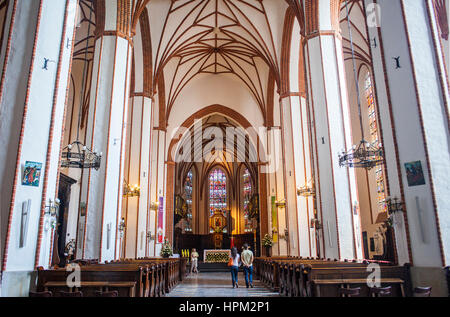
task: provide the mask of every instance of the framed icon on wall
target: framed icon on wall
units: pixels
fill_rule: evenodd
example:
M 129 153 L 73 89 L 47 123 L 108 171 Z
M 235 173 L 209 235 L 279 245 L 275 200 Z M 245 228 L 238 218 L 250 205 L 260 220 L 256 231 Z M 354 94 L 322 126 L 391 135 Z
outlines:
M 22 185 L 29 186 L 38 187 L 40 182 L 40 178 L 42 166 L 42 163 L 26 161 L 22 180 Z
M 413 162 L 405 163 L 405 167 L 408 184 L 409 187 L 414 186 L 424 185 L 425 184 L 425 180 L 423 171 L 421 163 L 421 161 L 417 161 Z

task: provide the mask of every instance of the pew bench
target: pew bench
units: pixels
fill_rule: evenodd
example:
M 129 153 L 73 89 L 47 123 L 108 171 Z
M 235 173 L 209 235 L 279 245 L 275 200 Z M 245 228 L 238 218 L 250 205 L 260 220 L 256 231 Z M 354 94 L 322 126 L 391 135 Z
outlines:
M 149 292 L 145 289 L 149 286 L 148 277 L 148 268 L 134 265 L 119 266 L 99 265 L 94 265 L 90 266 L 80 266 L 80 281 L 84 286 L 83 291 L 87 291 L 86 296 L 95 296 L 89 291 L 103 287 L 108 287 L 109 290 L 117 290 L 122 298 L 130 296 L 130 285 L 134 284 L 134 296 L 139 297 L 143 297 Z M 41 266 L 38 270 L 38 276 L 37 291 L 51 290 L 55 294 L 61 291 L 67 291 L 68 288 L 67 281 L 75 282 L 72 277 L 73 271 L 62 268 L 45 270 Z M 116 287 L 111 286 L 113 283 L 118 283 Z
M 338 290 L 338 287 L 347 288 L 353 288 L 364 285 L 367 286 L 367 279 L 360 279 L 354 278 L 356 279 L 313 279 L 311 282 L 314 289 L 314 297 L 321 297 L 321 288 L 324 286 L 333 286 L 333 289 Z M 391 285 L 397 286 L 400 290 L 400 296 L 405 297 L 404 283 L 405 283 L 403 279 L 397 278 L 380 278 L 380 285 L 393 286 Z M 361 294 L 364 295 L 364 293 Z
M 368 271 L 366 267 L 343 267 L 315 268 L 311 266 L 306 266 L 304 270 L 305 278 L 305 287 L 307 296 L 320 296 L 333 297 L 338 296 L 338 289 L 343 286 L 350 287 L 361 287 L 361 296 L 368 296 L 370 291 L 368 283 L 373 281 L 372 270 Z M 409 275 L 409 266 L 380 266 L 380 272 L 379 280 L 382 286 L 392 286 L 392 296 L 401 297 L 409 296 L 411 292 L 411 283 Z
M 79 286 L 69 287 L 66 282 L 58 281 L 50 281 L 43 284 L 44 291 L 52 291 L 57 297 L 58 291 L 63 291 L 74 292 L 81 291 L 83 292 L 83 296 L 87 297 L 94 296 L 96 291 L 104 292 L 108 292 L 112 290 L 118 290 L 118 295 L 122 294 L 127 297 L 136 297 L 136 282 L 131 282 L 123 281 L 125 282 L 95 281 L 81 281 Z

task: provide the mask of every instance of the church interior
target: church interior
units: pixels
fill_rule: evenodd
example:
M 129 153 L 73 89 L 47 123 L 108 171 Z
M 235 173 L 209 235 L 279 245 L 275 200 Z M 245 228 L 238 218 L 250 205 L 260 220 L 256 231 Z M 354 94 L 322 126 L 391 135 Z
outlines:
M 225 272 L 231 249 L 249 245 L 254 254 L 254 276 L 261 288 L 289 297 L 342 296 L 450 296 L 450 158 L 449 107 L 450 99 L 449 0 L 35 0 L 0 0 L 0 170 L 1 258 L 0 293 L 2 297 L 95 296 L 166 296 L 190 281 L 191 249 L 198 251 L 200 272 Z M 365 281 L 373 264 L 381 273 L 381 285 L 371 287 Z M 75 287 L 65 282 L 78 269 L 82 283 Z

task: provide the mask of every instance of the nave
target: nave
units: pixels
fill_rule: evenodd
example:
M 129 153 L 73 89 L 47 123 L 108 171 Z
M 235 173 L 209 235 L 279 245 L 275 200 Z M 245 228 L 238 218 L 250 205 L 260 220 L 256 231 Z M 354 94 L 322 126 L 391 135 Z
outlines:
M 244 276 L 243 272 L 239 272 L 238 279 L 239 287 L 234 289 L 231 285 L 231 276 L 229 272 L 200 272 L 197 274 L 192 274 L 187 277 L 185 281 L 176 286 L 173 291 L 166 295 L 168 297 L 238 297 L 242 298 L 249 297 L 280 297 L 279 293 L 271 290 L 264 285 L 261 281 L 254 279 L 254 288 L 246 288 Z
M 414 288 L 431 287 L 431 296 L 448 297 L 450 285 L 450 99 L 449 0 L 0 0 L 0 290 L 1 297 L 26 297 L 36 291 L 58 296 L 62 291 L 86 297 L 115 294 L 121 297 L 162 297 L 184 287 L 205 294 L 208 283 L 219 288 L 224 281 L 186 275 L 192 251 L 198 252 L 198 262 L 226 263 L 231 248 L 249 244 L 256 258 L 256 275 L 268 290 L 284 296 L 338 296 L 340 289 L 361 287 L 361 297 L 372 291 L 366 282 L 370 264 L 380 264 L 384 287 L 392 287 L 392 296 L 412 296 Z M 80 273 L 79 288 L 67 283 L 67 278 Z

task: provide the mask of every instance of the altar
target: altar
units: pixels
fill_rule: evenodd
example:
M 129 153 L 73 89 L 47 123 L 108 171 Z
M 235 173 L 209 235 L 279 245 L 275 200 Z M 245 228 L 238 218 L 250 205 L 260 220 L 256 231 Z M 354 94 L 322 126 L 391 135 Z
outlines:
M 209 250 L 204 250 L 203 257 L 205 263 L 226 263 L 228 262 L 231 255 L 231 250 L 223 249 L 211 249 Z

